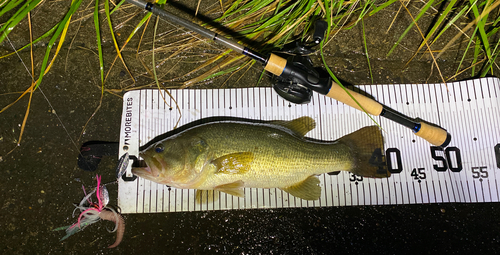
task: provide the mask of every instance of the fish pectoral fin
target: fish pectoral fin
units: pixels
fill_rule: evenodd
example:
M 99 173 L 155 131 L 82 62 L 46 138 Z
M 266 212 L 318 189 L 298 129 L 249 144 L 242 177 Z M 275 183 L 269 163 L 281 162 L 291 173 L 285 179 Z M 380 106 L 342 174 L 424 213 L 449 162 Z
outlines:
M 195 195 L 196 203 L 199 204 L 211 203 L 218 200 L 220 192 L 216 190 L 197 190 Z
M 246 172 L 250 169 L 252 161 L 254 160 L 254 154 L 251 152 L 239 152 L 237 153 L 233 153 L 225 155 L 213 160 L 212 163 L 217 167 L 216 173 L 233 174 L 242 174 Z
M 284 127 L 290 130 L 294 133 L 300 137 L 302 137 L 310 131 L 315 128 L 316 124 L 314 119 L 308 116 L 305 116 L 289 121 L 278 120 L 274 121 L 270 121 L 271 124 L 279 125 Z
M 320 180 L 315 176 L 309 176 L 308 178 L 301 182 L 291 186 L 284 188 L 279 188 L 282 190 L 289 193 L 294 196 L 305 200 L 316 200 L 320 198 L 321 194 Z
M 215 190 L 219 191 L 235 196 L 240 197 L 244 197 L 244 189 L 243 191 L 244 186 L 244 182 L 240 180 L 232 183 L 221 185 L 215 187 Z

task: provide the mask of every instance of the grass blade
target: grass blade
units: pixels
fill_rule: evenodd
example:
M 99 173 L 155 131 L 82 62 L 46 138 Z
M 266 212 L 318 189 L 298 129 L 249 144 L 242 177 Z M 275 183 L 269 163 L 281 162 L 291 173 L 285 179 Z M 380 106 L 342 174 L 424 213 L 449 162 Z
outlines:
M 386 8 L 388 6 L 392 4 L 397 1 L 399 0 L 391 0 L 389 1 L 388 1 L 374 9 L 369 13 L 369 16 L 371 16 L 381 10 Z
M 52 48 L 56 40 L 61 36 L 58 47 L 55 54 L 54 59 L 62 45 L 68 27 L 72 16 L 81 4 L 82 0 L 73 0 L 70 9 L 66 14 L 63 20 L 59 23 L 58 27 L 51 38 L 48 45 L 47 44 L 47 49 L 43 60 L 41 69 L 40 74 L 35 86 L 34 91 L 41 84 L 43 77 L 50 67 L 53 62 L 53 60 L 47 69 L 48 59 Z
M 484 68 L 480 75 L 480 77 L 485 77 L 491 69 L 491 75 L 493 75 L 493 64 L 495 63 L 496 59 L 500 54 L 500 51 L 497 51 L 499 46 L 500 46 L 500 39 L 497 43 L 493 52 L 493 55 L 491 59 L 489 59 L 488 65 Z
M 364 45 L 367 61 L 369 69 L 371 81 L 372 85 L 373 83 L 373 78 L 372 71 L 370 63 L 370 59 L 369 58 L 367 45 L 366 40 L 364 24 L 363 18 L 361 21 L 362 27 L 362 33 Z
M 57 28 L 58 26 L 58 24 L 57 24 L 48 31 L 38 38 L 36 39 L 31 43 L 24 46 L 19 49 L 17 49 L 17 51 L 21 51 L 45 38 L 52 34 Z M 11 55 L 16 54 L 16 51 L 15 51 L 13 52 L 12 52 L 3 56 L 0 56 L 0 59 L 11 56 Z
M 477 7 L 478 6 L 474 4 L 473 3 L 472 8 L 474 15 L 478 20 L 476 25 L 479 31 L 480 39 L 485 51 L 488 58 L 491 59 L 491 53 L 488 38 L 485 31 L 485 24 L 487 21 L 488 17 L 488 13 L 485 13 L 485 15 L 481 15 L 483 17 L 479 18 L 480 15 Z M 488 5 L 489 1 L 487 1 L 483 11 L 483 14 L 486 9 Z
M 465 50 L 464 54 L 463 54 L 460 63 L 459 61 L 459 65 L 457 69 L 456 74 L 460 72 L 459 71 L 467 54 L 467 53 L 470 48 L 473 41 L 473 39 L 475 36 L 477 30 L 474 30 L 473 34 L 472 35 L 469 40 L 469 42 Z M 474 65 L 471 67 L 473 68 L 476 66 Z
M 410 25 L 407 28 L 399 38 L 397 41 L 391 49 L 387 54 L 386 56 L 390 56 L 395 49 L 410 30 L 416 23 L 426 12 L 432 5 L 434 1 L 435 0 L 430 0 L 421 10 Z
M 103 94 L 104 90 L 104 75 L 103 58 L 101 40 L 99 24 L 99 20 L 98 16 L 99 10 L 99 0 L 95 0 L 95 5 L 93 19 L 94 17 L 94 22 L 96 34 L 97 47 L 98 51 L 100 72 L 101 80 L 101 85 L 102 89 L 101 90 L 101 94 Z M 103 0 L 106 1 L 108 0 Z
M 126 2 L 126 0 L 123 0 L 119 2 L 113 9 L 110 13 L 111 16 L 115 11 L 119 9 L 122 4 Z
M 13 30 L 15 26 L 25 18 L 27 14 L 37 6 L 42 0 L 34 0 L 36 1 L 27 2 L 27 4 L 22 6 L 4 25 L 0 28 L 0 44 L 4 40 L 7 35 Z M 19 4 L 16 4 L 17 5 L 12 7 L 14 8 Z
M 415 54 L 417 54 L 420 50 L 433 35 L 437 30 L 453 8 L 456 3 L 456 0 L 453 0 L 449 2 L 447 6 L 434 25 L 430 30 L 426 36 L 424 40 L 416 51 Z M 436 41 L 442 33 L 439 34 L 439 35 L 435 37 Z
M 110 12 L 109 5 L 109 1 L 107 0 L 105 0 L 105 11 L 109 27 L 115 49 L 118 55 L 124 66 L 124 67 L 127 71 L 132 79 L 133 79 L 133 76 L 129 70 L 121 54 L 121 51 L 116 40 L 116 38 L 113 30 L 113 26 L 111 22 Z M 109 75 L 109 73 L 111 70 L 111 68 L 110 68 L 107 75 L 105 76 Z

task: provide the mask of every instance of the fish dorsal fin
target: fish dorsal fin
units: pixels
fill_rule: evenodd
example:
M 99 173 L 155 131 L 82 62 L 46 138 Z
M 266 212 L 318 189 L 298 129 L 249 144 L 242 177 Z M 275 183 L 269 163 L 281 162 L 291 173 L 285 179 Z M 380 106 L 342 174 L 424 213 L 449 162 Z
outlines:
M 269 123 L 281 126 L 286 128 L 290 130 L 297 135 L 301 137 L 303 136 L 316 127 L 316 124 L 314 119 L 308 116 L 304 116 L 290 121 L 285 121 L 281 120 L 271 121 Z
M 220 192 L 216 190 L 197 190 L 195 195 L 196 203 L 198 204 L 202 204 L 211 203 L 218 200 Z
M 244 197 L 244 192 L 243 188 L 244 186 L 244 182 L 240 180 L 232 183 L 220 185 L 216 187 L 215 186 L 215 190 L 223 192 L 231 195 L 240 197 Z
M 233 153 L 225 155 L 213 160 L 212 164 L 216 166 L 216 173 L 233 174 L 242 174 L 246 172 L 250 169 L 252 161 L 254 160 L 254 154 L 251 152 L 239 152 L 237 153 Z
M 321 187 L 319 186 L 320 182 L 318 178 L 315 176 L 309 176 L 308 178 L 301 182 L 291 186 L 284 188 L 279 188 L 282 190 L 289 193 L 294 196 L 305 200 L 316 200 L 320 198 L 321 192 Z

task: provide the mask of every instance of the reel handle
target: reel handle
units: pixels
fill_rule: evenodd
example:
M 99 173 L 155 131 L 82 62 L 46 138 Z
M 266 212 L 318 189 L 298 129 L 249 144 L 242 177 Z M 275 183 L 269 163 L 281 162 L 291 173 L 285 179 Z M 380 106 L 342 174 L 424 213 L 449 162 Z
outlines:
M 443 147 L 445 147 L 450 143 L 451 139 L 451 135 L 445 130 L 437 126 L 435 126 L 428 124 L 424 122 L 420 122 L 420 130 L 414 134 L 426 140 L 430 143 L 436 146 Z
M 361 105 L 367 113 L 376 116 L 380 116 L 384 108 L 382 104 L 372 99 L 351 90 L 346 88 L 342 88 L 341 86 L 336 83 L 332 81 L 330 91 L 325 95 L 327 96 L 352 107 L 361 111 L 364 110 L 359 106 Z M 350 95 L 347 93 L 349 91 Z M 356 101 L 352 99 L 356 99 Z
M 449 133 L 444 129 L 440 127 L 431 125 L 424 122 L 417 122 L 412 120 L 407 117 L 384 106 L 378 102 L 372 99 L 351 90 L 342 87 L 334 82 L 333 81 L 330 91 L 325 95 L 354 108 L 362 111 L 360 105 L 364 108 L 367 113 L 376 116 L 382 116 L 388 118 L 413 130 L 416 135 L 426 140 L 430 143 L 436 146 L 440 146 L 444 147 L 449 144 L 451 137 Z M 358 101 L 359 105 L 352 99 L 354 98 Z M 346 92 L 347 90 L 351 95 L 351 96 Z

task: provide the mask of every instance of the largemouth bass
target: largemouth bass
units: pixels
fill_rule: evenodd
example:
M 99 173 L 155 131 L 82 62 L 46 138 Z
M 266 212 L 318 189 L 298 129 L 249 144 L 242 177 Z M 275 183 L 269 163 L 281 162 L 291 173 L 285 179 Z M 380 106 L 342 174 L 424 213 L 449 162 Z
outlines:
M 240 120 L 213 121 L 188 128 L 157 142 L 152 143 L 140 153 L 148 167 L 134 167 L 132 171 L 137 176 L 162 184 L 182 189 L 197 189 L 196 198 L 199 203 L 207 200 L 201 198 L 204 191 L 219 191 L 236 196 L 243 197 L 243 188 L 278 188 L 294 196 L 307 200 L 319 199 L 321 192 L 317 175 L 339 171 L 348 171 L 360 176 L 380 178 L 391 176 L 381 160 L 383 150 L 383 137 L 378 127 L 371 126 L 360 129 L 335 141 L 323 141 L 303 137 L 306 133 L 315 128 L 315 121 L 309 117 L 302 117 L 291 121 L 276 121 L 260 122 Z

